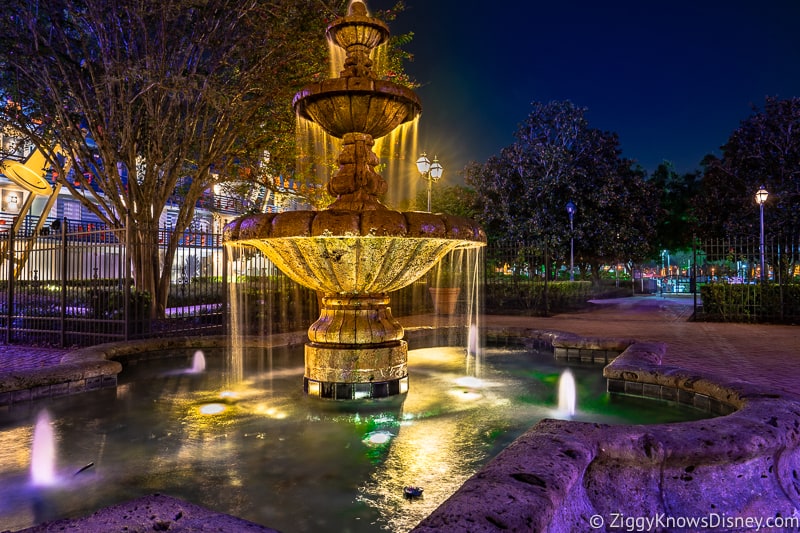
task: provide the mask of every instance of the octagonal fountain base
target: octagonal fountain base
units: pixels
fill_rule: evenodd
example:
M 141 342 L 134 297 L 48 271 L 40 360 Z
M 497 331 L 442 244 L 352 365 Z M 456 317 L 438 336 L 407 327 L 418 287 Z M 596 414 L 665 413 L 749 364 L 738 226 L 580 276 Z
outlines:
M 403 395 L 408 391 L 408 376 L 399 379 L 384 381 L 354 382 L 323 382 L 304 377 L 304 392 L 310 396 L 324 399 L 339 400 L 364 399 L 380 399 Z
M 304 390 L 309 396 L 338 400 L 381 398 L 403 394 L 408 391 L 407 343 L 403 340 L 404 332 L 402 327 L 391 315 L 388 295 L 363 295 L 350 297 L 328 296 L 323 298 L 320 318 L 310 327 L 308 333 L 310 341 L 305 347 L 305 363 Z

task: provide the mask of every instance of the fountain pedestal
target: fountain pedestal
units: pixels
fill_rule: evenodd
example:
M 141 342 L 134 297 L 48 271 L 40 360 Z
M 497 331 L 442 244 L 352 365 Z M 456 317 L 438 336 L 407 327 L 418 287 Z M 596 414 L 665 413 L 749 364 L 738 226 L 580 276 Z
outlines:
M 337 400 L 364 398 L 381 398 L 405 393 L 408 389 L 408 349 L 403 337 L 403 327 L 392 317 L 388 296 L 330 297 L 323 298 L 323 307 L 319 318 L 308 330 L 309 343 L 305 347 L 305 374 L 302 386 L 308 395 Z
M 305 348 L 305 364 L 304 389 L 309 395 L 332 399 L 380 398 L 407 392 L 407 344 L 402 338 L 404 334 L 402 326 L 392 317 L 388 297 L 384 295 L 348 297 L 330 296 L 323 298 L 323 308 L 319 319 L 309 328 L 308 335 L 310 341 Z

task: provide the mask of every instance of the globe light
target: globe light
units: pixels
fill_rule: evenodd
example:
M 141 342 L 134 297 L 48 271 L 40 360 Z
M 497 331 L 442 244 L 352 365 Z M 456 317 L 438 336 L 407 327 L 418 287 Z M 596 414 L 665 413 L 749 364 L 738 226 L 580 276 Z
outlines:
M 762 282 L 766 280 L 765 265 L 765 248 L 764 225 L 764 205 L 767 200 L 769 194 L 763 184 L 755 195 L 755 199 L 760 208 L 760 278 Z
M 442 178 L 443 171 L 443 167 L 438 160 L 438 156 L 434 156 L 433 163 L 428 158 L 426 152 L 423 152 L 416 162 L 417 167 L 421 177 L 427 181 L 427 211 L 431 213 L 431 202 L 432 184 Z

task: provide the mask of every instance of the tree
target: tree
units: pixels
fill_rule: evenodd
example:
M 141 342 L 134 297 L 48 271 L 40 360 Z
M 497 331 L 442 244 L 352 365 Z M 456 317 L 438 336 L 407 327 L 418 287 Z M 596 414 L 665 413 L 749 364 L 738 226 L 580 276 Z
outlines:
M 170 268 L 179 240 L 170 238 L 161 258 L 156 246 L 158 220 L 169 200 L 179 193 L 180 205 L 173 235 L 180 234 L 191 224 L 197 199 L 218 179 L 240 180 L 256 169 L 265 151 L 270 151 L 272 166 L 286 165 L 293 152 L 287 149 L 294 136 L 294 115 L 290 106 L 292 95 L 304 84 L 325 72 L 326 47 L 322 36 L 327 20 L 342 12 L 343 0 L 330 7 L 319 0 L 236 0 L 119 0 L 111 3 L 104 0 L 7 0 L 0 27 L 0 93 L 9 104 L 0 110 L 0 126 L 23 134 L 49 158 L 60 182 L 111 228 L 131 227 L 130 251 L 137 288 L 153 295 L 153 314 L 163 314 L 170 283 Z M 57 144 L 73 164 L 73 174 L 68 180 L 61 160 L 53 150 Z
M 472 163 L 465 170 L 467 183 L 476 189 L 478 215 L 491 239 L 502 242 L 547 245 L 551 255 L 563 261 L 568 256 L 570 233 L 566 205 L 571 199 L 577 206 L 574 224 L 575 255 L 578 261 L 591 269 L 596 280 L 602 262 L 639 260 L 647 254 L 654 228 L 656 197 L 654 190 L 644 179 L 644 173 L 621 155 L 617 135 L 590 128 L 585 117 L 586 109 L 577 107 L 568 101 L 555 101 L 547 104 L 534 103 L 532 111 L 516 133 L 516 141 L 484 164 Z
M 753 114 L 741 123 L 722 147 L 722 158 L 710 156 L 705 160 L 706 168 L 702 181 L 702 191 L 697 197 L 695 205 L 699 233 L 708 237 L 719 237 L 739 234 L 759 235 L 759 208 L 754 199 L 755 193 L 763 184 L 770 193 L 764 212 L 766 231 L 771 234 L 796 235 L 800 233 L 800 126 L 800 97 L 783 100 L 768 96 L 762 111 L 754 107 Z
M 444 213 L 472 219 L 477 215 L 474 208 L 475 200 L 475 192 L 471 189 L 458 185 L 436 185 L 432 188 L 431 201 L 431 210 L 435 213 Z M 427 210 L 427 189 L 420 189 L 414 198 L 410 209 L 417 210 Z
M 687 173 L 680 175 L 676 173 L 669 162 L 664 162 L 658 166 L 649 179 L 654 189 L 660 192 L 660 206 L 656 230 L 656 250 L 677 250 L 691 247 L 693 235 L 696 229 L 696 219 L 692 207 L 700 190 L 701 177 L 699 172 Z

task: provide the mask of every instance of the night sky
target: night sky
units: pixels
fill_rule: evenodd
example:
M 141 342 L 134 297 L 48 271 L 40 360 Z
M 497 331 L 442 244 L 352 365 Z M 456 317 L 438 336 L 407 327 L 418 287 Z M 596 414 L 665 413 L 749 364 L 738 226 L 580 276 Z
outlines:
M 800 95 L 800 0 L 724 1 L 691 0 L 661 1 L 520 0 L 489 2 L 466 0 L 406 0 L 407 7 L 390 26 L 393 35 L 411 30 L 416 35 L 407 47 L 416 57 L 405 69 L 423 85 L 417 91 L 424 105 L 420 125 L 420 148 L 439 155 L 450 181 L 455 182 L 467 161 L 484 161 L 512 143 L 517 126 L 527 118 L 533 101 L 569 100 L 586 109 L 590 127 L 618 133 L 624 157 L 636 160 L 649 173 L 667 159 L 679 173 L 697 170 L 704 154 L 716 153 L 737 126 L 752 113 L 752 104 L 762 108 L 766 95 L 788 98 Z M 396 0 L 365 0 L 370 10 L 390 8 Z

